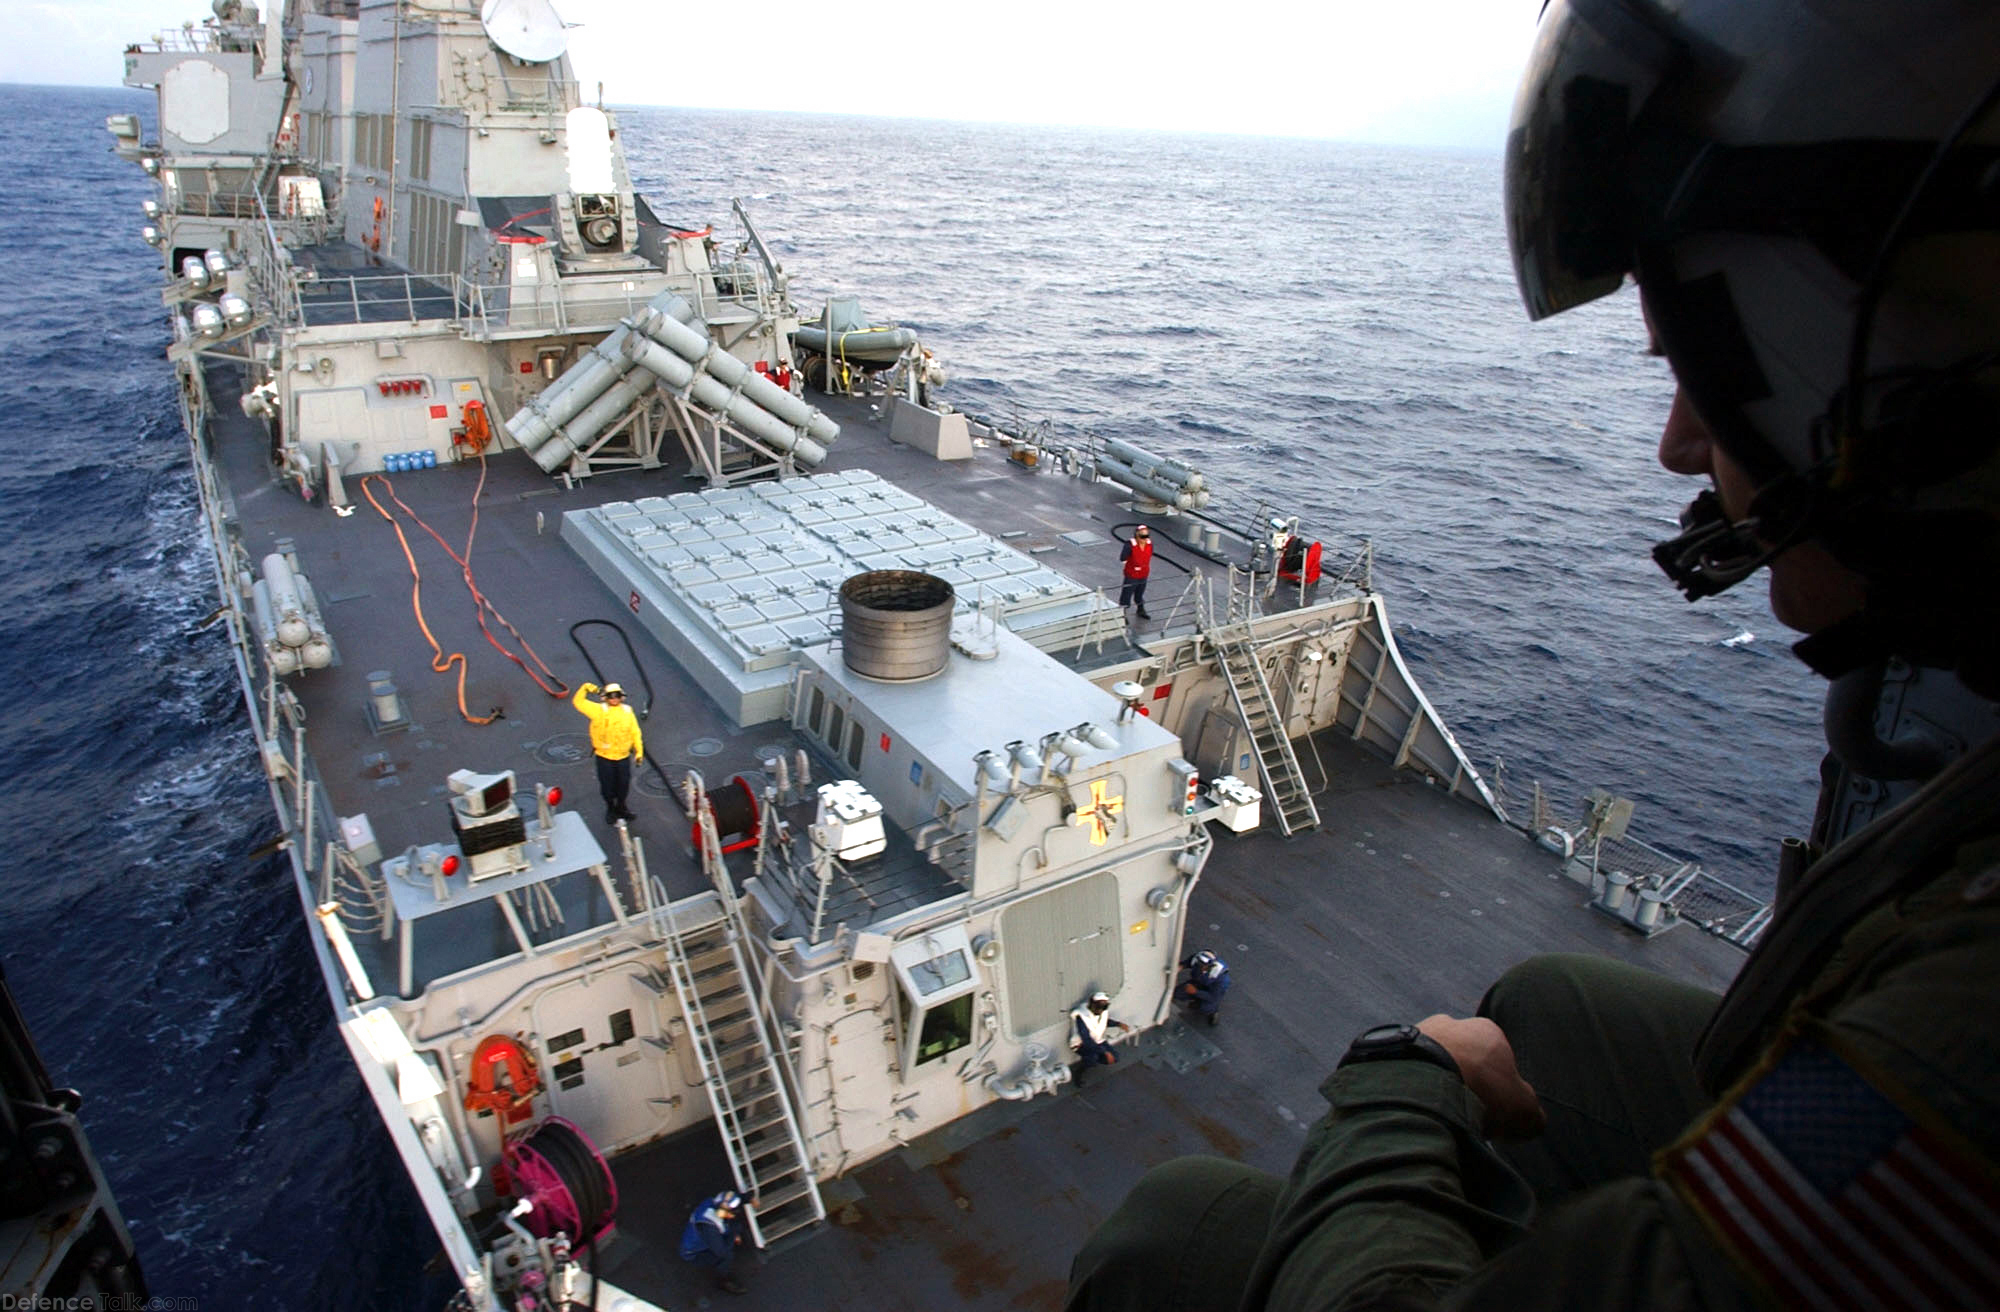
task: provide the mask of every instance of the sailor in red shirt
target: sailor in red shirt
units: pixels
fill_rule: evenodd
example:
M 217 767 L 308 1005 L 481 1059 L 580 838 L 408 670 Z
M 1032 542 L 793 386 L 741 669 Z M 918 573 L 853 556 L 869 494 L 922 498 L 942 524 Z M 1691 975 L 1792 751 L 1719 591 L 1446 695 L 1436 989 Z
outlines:
M 1150 570 L 1153 548 L 1148 527 L 1141 525 L 1136 528 L 1133 539 L 1126 543 L 1121 553 L 1124 580 L 1120 600 L 1121 607 L 1137 604 L 1137 618 L 1142 621 L 1151 619 L 1143 603 Z

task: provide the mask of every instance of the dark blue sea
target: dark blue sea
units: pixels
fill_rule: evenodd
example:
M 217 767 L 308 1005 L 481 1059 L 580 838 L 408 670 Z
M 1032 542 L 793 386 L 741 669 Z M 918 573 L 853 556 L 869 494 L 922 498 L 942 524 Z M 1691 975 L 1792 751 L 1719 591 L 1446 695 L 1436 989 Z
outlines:
M 1538 778 L 1570 815 L 1592 785 L 1637 798 L 1636 834 L 1761 888 L 1778 839 L 1808 825 L 1817 755 L 1817 696 L 1755 586 L 1693 608 L 1679 600 L 1646 558 L 1691 490 L 1651 459 L 1672 386 L 1661 362 L 1649 358 L 1629 295 L 1532 327 L 1519 310 L 1502 235 L 1497 157 L 1279 140 L 655 109 L 622 116 L 635 179 L 664 218 L 726 232 L 730 197 L 742 196 L 811 315 L 826 294 L 857 293 L 870 317 L 912 324 L 952 371 L 948 400 L 990 418 L 1124 438 L 1200 465 L 1239 522 L 1268 504 L 1342 552 L 1373 539 L 1376 574 L 1415 676 L 1482 769 L 1498 759 L 1517 802 Z M 227 1307 L 436 1309 L 447 1288 L 422 1268 L 437 1248 L 334 1032 L 287 871 L 255 853 L 277 835 L 220 632 L 202 626 L 217 604 L 171 384 L 156 256 L 137 236 L 149 180 L 107 153 L 106 114 L 153 109 L 132 92 L 0 86 L 0 347 L 6 361 L 0 441 L 0 644 L 11 692 L 0 718 L 3 925 L 0 958 L 57 1077 L 86 1091 L 85 1116 L 138 1240 L 155 1292 Z

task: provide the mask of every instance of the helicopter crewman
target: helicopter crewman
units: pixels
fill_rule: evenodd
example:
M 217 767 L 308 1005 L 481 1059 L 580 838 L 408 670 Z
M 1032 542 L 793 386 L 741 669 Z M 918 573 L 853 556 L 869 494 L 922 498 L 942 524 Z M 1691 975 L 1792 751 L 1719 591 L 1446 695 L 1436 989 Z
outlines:
M 1149 1172 L 1075 1258 L 1069 1307 L 1949 1307 L 1990 1305 L 2000 1284 L 2000 1045 L 1990 1014 L 2000 975 L 2000 578 L 2000 6 L 1920 0 L 1549 0 L 1507 146 L 1507 220 L 1520 290 L 1536 320 L 1637 283 L 1646 329 L 1679 383 L 1658 447 L 1667 469 L 1708 482 L 1654 558 L 1692 600 L 1768 569 L 1773 613 L 1804 636 L 1794 651 L 1830 683 L 1815 859 L 1781 872 L 1771 922 L 1723 996 L 1593 956 L 1531 959 L 1497 981 L 1474 1015 L 1378 1025 L 1357 1036 L 1321 1087 L 1330 1102 L 1287 1180 L 1219 1159 L 1182 1159 Z M 1884 680 L 1923 703 L 1926 732 L 1895 732 Z M 1852 832 L 1847 819 L 1892 783 L 1914 791 Z

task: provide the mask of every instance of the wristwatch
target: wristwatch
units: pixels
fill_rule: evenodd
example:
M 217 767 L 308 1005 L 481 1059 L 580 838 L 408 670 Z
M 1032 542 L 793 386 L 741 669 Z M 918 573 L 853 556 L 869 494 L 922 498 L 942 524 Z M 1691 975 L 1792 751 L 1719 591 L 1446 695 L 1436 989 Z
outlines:
M 1355 1038 L 1336 1069 L 1360 1062 L 1406 1060 L 1424 1061 L 1439 1066 L 1455 1075 L 1460 1074 L 1459 1066 L 1447 1049 L 1412 1024 L 1386 1024 L 1370 1028 Z

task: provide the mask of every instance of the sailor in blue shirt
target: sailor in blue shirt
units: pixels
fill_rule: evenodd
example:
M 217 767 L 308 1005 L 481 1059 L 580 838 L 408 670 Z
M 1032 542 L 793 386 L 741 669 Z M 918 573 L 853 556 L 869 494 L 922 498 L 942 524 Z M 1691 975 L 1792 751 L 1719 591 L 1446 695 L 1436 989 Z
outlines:
M 715 1269 L 717 1286 L 725 1292 L 739 1294 L 747 1292 L 745 1286 L 733 1276 L 736 1249 L 748 1241 L 749 1233 L 743 1196 L 734 1190 L 724 1190 L 698 1204 L 685 1225 L 680 1244 L 680 1254 L 683 1260 Z
M 1181 963 L 1185 973 L 1176 990 L 1176 999 L 1206 1017 L 1210 1027 L 1217 1023 L 1219 1007 L 1231 984 L 1227 965 L 1211 951 L 1203 950 L 1194 953 Z

